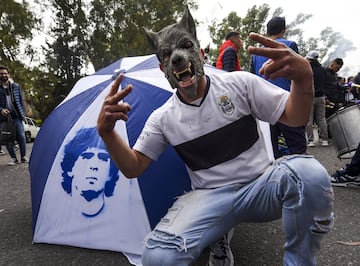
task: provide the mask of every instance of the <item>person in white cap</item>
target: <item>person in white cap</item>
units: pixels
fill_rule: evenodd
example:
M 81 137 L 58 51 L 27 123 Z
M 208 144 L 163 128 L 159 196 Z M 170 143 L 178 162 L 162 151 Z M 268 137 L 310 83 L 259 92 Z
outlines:
M 327 123 L 325 115 L 325 98 L 326 72 L 318 60 L 319 56 L 318 52 L 313 50 L 308 53 L 305 58 L 309 61 L 313 71 L 314 87 L 314 97 L 312 111 L 310 116 L 309 121 L 306 127 L 306 131 L 308 143 L 307 145 L 310 147 L 316 146 L 315 145 L 314 141 L 313 126 L 314 121 L 318 125 L 319 129 L 319 133 L 320 143 L 323 146 L 328 146 L 328 134 Z

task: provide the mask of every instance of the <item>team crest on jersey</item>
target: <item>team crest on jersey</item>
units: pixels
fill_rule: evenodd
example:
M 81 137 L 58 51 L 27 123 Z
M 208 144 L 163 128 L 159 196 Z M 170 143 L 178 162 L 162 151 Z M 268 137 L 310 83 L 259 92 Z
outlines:
M 230 97 L 224 95 L 222 96 L 221 96 L 218 103 L 221 108 L 222 112 L 227 115 L 232 115 L 234 113 L 235 109 L 235 107 Z

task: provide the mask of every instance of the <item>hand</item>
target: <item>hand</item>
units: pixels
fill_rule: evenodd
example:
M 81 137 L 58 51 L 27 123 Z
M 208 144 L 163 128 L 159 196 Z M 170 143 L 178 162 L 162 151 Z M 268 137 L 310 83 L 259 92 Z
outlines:
M 281 77 L 296 81 L 300 83 L 305 79 L 312 80 L 312 71 L 309 63 L 306 59 L 299 55 L 290 48 L 283 44 L 259 34 L 254 33 L 250 33 L 249 37 L 252 40 L 262 44 L 265 47 L 256 47 L 252 46 L 248 47 L 248 53 L 255 54 L 269 58 L 269 60 L 265 62 L 259 72 L 264 75 L 266 79 L 275 79 Z
M 5 116 L 5 117 L 9 115 L 10 113 L 10 111 L 6 108 L 5 108 L 1 110 L 1 115 Z
M 128 85 L 127 87 L 120 91 L 118 91 L 120 85 L 123 78 L 123 76 L 121 73 L 116 79 L 113 84 L 108 95 L 106 97 L 103 104 L 98 117 L 97 124 L 99 134 L 112 131 L 114 127 L 117 120 L 121 120 L 128 121 L 128 112 L 131 110 L 131 106 L 127 103 L 121 101 L 132 91 L 132 86 Z

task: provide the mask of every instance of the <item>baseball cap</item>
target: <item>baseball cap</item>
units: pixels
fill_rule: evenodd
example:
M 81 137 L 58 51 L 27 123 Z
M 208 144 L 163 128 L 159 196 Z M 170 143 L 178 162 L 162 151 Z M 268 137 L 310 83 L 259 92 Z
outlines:
M 271 36 L 271 35 L 275 35 L 280 33 L 285 29 L 286 25 L 285 21 L 285 17 L 273 17 L 267 24 L 267 34 Z
M 319 53 L 317 51 L 313 50 L 309 52 L 308 53 L 305 58 L 308 59 L 318 59 L 319 55 Z

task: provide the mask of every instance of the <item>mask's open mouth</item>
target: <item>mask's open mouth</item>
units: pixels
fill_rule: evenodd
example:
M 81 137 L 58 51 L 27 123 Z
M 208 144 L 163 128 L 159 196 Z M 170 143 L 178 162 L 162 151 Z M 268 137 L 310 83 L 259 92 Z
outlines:
M 184 69 L 180 71 L 174 71 L 173 73 L 176 78 L 178 81 L 181 87 L 186 87 L 191 85 L 195 79 L 195 71 L 190 61 L 188 65 L 185 69 Z

